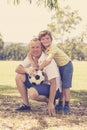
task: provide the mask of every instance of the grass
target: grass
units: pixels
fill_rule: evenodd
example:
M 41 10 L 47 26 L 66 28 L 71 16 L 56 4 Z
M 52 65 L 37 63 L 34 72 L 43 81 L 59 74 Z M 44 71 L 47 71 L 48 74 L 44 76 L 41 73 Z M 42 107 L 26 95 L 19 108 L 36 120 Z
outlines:
M 16 66 L 20 63 L 16 61 L 0 61 L 0 129 L 3 130 L 78 130 L 76 129 L 83 130 L 87 130 L 87 79 L 86 81 L 87 73 L 87 62 L 80 62 L 74 61 L 73 63 L 74 67 L 73 82 L 73 86 L 71 90 L 71 104 L 70 102 L 71 108 L 71 114 L 69 115 L 59 114 L 58 111 L 55 117 L 49 117 L 49 116 L 46 109 L 46 103 L 35 102 L 35 101 L 30 100 L 31 108 L 32 106 L 32 111 L 30 112 L 24 112 L 18 113 L 14 111 L 15 108 L 21 104 L 21 99 L 19 94 L 16 88 L 15 79 L 16 74 L 15 71 Z
M 79 62 L 75 61 L 73 63 L 74 68 L 73 79 L 73 83 L 72 87 L 73 85 L 72 89 L 75 90 L 87 90 L 87 62 L 82 61 L 82 62 L 77 61 Z

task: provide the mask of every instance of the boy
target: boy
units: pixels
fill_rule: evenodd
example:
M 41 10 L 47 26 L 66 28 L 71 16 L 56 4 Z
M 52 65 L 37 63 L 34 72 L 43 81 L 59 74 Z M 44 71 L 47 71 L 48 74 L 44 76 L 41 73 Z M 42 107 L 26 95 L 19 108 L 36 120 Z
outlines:
M 53 58 L 56 61 L 57 65 L 59 68 L 60 73 L 62 82 L 62 94 L 60 99 L 58 105 L 56 105 L 56 110 L 63 110 L 64 112 L 64 114 L 70 114 L 70 108 L 69 104 L 70 100 L 70 89 L 72 85 L 72 81 L 73 67 L 71 60 L 64 52 L 53 44 L 52 43 L 52 37 L 51 33 L 47 30 L 42 31 L 40 32 L 38 37 L 42 44 L 43 50 L 48 57 L 44 61 L 39 67 L 39 69 L 42 69 L 49 64 L 52 60 Z M 64 103 L 63 102 L 63 98 L 65 99 Z M 64 106 L 62 105 L 64 104 Z

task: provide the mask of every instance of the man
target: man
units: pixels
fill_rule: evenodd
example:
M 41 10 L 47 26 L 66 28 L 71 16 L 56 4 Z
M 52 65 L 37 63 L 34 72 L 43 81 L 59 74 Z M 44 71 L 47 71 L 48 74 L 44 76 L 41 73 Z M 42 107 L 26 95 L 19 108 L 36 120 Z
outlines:
M 28 75 L 29 74 L 33 72 L 34 70 L 35 72 L 34 68 L 32 71 L 30 66 L 32 65 L 32 64 L 28 56 L 24 59 L 24 60 L 16 69 L 17 74 L 16 79 L 16 81 L 17 87 L 19 91 L 23 101 L 23 106 L 20 107 L 15 110 L 18 111 L 22 111 L 29 110 L 31 109 L 29 105 L 28 94 L 29 91 L 29 98 L 30 98 L 37 101 L 47 102 L 47 98 L 48 99 L 48 103 L 47 107 L 49 115 L 55 115 L 55 110 L 54 101 L 55 99 L 60 97 L 61 89 L 61 85 L 60 74 L 58 73 L 58 69 L 56 64 L 54 60 L 52 60 L 52 61 L 48 66 L 44 68 L 45 74 L 46 72 L 46 78 L 47 76 L 48 80 L 46 79 L 43 84 L 37 85 L 33 85 L 29 82 Z M 37 61 L 38 65 L 40 65 L 44 59 L 45 57 L 44 53 L 42 51 L 42 47 L 40 41 L 36 38 L 32 40 L 31 41 L 29 45 L 29 51 L 33 57 L 35 61 L 36 63 Z M 27 86 L 30 89 L 28 90 L 27 91 Z

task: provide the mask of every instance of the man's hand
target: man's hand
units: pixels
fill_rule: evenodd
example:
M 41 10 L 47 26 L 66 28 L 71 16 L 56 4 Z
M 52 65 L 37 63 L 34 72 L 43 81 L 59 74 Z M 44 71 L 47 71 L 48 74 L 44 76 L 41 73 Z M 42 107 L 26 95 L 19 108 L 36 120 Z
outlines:
M 39 65 L 39 70 L 43 70 L 44 66 L 43 68 L 43 65 Z
M 49 116 L 55 116 L 56 112 L 55 111 L 55 107 L 53 103 L 48 103 L 47 109 L 48 109 Z
M 32 67 L 28 67 L 30 68 L 25 68 L 25 72 L 31 76 L 35 76 L 36 74 L 36 70 Z
M 39 67 L 38 64 L 37 64 L 34 62 L 30 63 L 33 65 L 31 65 L 33 69 L 37 69 L 38 71 Z

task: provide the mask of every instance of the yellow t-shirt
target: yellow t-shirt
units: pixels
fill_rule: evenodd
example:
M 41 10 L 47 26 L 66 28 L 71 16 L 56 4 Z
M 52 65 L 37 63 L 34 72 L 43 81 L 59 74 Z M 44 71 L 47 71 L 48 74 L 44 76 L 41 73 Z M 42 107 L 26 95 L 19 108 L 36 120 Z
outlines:
M 63 66 L 67 64 L 70 60 L 70 58 L 60 49 L 56 46 L 57 45 L 52 44 L 48 47 L 50 48 L 48 48 L 44 51 L 46 55 L 53 54 L 54 54 L 54 59 L 56 62 L 58 66 Z

